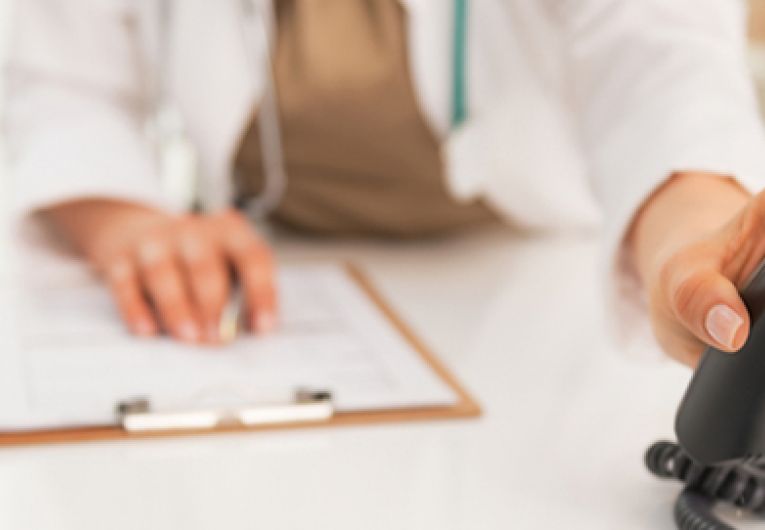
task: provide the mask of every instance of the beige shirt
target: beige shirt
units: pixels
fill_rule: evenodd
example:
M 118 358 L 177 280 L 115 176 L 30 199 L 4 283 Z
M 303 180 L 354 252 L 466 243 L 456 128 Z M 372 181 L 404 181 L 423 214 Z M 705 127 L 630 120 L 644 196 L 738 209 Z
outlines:
M 371 234 L 387 236 L 413 236 L 435 234 L 492 220 L 493 216 L 482 203 L 459 204 L 451 198 L 446 188 L 438 140 L 421 115 L 410 75 L 407 54 L 405 15 L 399 3 L 391 0 L 277 0 L 277 35 L 274 63 L 287 183 L 286 194 L 274 214 L 275 219 L 297 228 L 323 234 Z M 258 122 L 254 119 L 243 139 L 236 160 L 235 183 L 240 197 L 246 198 L 261 191 L 263 176 Z

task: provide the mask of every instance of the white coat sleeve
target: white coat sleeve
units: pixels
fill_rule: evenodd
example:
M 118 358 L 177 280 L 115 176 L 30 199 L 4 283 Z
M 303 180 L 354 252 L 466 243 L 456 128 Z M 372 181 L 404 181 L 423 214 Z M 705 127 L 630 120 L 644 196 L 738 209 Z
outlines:
M 4 124 L 7 140 L 13 212 L 22 218 L 40 208 L 72 199 L 97 197 L 127 200 L 163 207 L 168 202 L 163 199 L 153 152 L 143 135 L 143 120 L 147 104 L 146 78 L 135 37 L 135 21 L 126 7 L 130 2 L 94 0 L 22 0 L 15 3 L 13 34 L 7 66 L 7 95 Z
M 575 103 L 593 186 L 605 212 L 606 269 L 609 321 L 623 347 L 659 351 L 648 326 L 646 306 L 638 280 L 624 253 L 624 236 L 638 208 L 670 174 L 684 170 L 701 170 L 733 177 L 754 193 L 765 186 L 765 142 L 746 56 L 746 10 L 742 0 L 563 0 L 553 3 L 563 25 L 576 99 Z

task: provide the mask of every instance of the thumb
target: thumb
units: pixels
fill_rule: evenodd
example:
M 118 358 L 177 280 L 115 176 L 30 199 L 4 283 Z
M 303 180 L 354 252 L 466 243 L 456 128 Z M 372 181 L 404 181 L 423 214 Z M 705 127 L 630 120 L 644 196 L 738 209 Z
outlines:
M 727 278 L 714 269 L 693 270 L 693 267 L 678 266 L 668 277 L 667 291 L 669 295 L 670 304 L 675 315 L 686 328 L 702 342 L 727 352 L 736 352 L 744 345 L 749 333 L 750 321 L 748 312 L 734 284 Z

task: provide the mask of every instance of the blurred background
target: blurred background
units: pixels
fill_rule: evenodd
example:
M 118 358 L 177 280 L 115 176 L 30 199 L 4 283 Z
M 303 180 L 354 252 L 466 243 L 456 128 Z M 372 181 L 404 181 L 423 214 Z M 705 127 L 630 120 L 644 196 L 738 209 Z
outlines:
M 747 0 L 750 8 L 749 32 L 750 36 L 750 51 L 749 55 L 753 76 L 757 85 L 761 109 L 765 109 L 765 0 Z M 7 48 L 12 25 L 12 7 L 14 2 L 24 0 L 0 0 L 0 63 L 4 63 L 4 59 Z M 5 184 L 6 172 L 0 170 L 0 205 L 7 199 L 7 193 L 2 193 L 2 189 L 7 189 Z M 2 114 L 4 98 L 4 83 L 0 81 L 0 115 Z M 0 140 L 0 168 L 4 163 L 4 145 Z M 186 166 L 181 164 L 181 172 Z M 5 211 L 4 207 L 0 208 L 0 212 Z
M 750 21 L 751 51 L 751 61 L 754 74 L 758 84 L 761 103 L 765 103 L 765 0 L 749 0 L 751 12 Z M 7 38 L 10 27 L 10 6 L 14 0 L 0 0 L 0 57 L 3 57 L 7 46 Z M 0 95 L 2 95 L 2 86 L 0 86 Z
M 754 76 L 757 82 L 762 108 L 765 108 L 765 0 L 748 0 L 751 12 L 750 14 L 751 62 Z M 4 57 L 9 33 L 11 18 L 11 6 L 14 1 L 24 1 L 22 0 L 0 0 L 0 58 Z M 0 82 L 0 97 L 4 86 Z M 2 105 L 2 98 L 0 98 L 0 105 Z M 2 149 L 0 145 L 0 155 Z
M 754 74 L 758 84 L 761 106 L 761 108 L 765 108 L 765 0 L 749 0 L 751 12 L 750 21 L 751 53 L 751 61 Z

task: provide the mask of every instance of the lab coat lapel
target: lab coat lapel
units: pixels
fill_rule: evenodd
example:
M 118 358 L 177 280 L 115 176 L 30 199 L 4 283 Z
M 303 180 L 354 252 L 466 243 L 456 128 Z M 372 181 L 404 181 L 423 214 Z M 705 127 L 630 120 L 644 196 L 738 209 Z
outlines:
M 183 114 L 188 119 L 187 127 L 191 139 L 199 149 L 199 168 L 203 175 L 201 194 L 206 200 L 206 206 L 213 209 L 224 207 L 230 203 L 232 188 L 230 175 L 233 157 L 243 131 L 251 118 L 252 110 L 260 96 L 264 84 L 265 62 L 265 40 L 260 41 L 256 49 L 248 51 L 243 45 L 242 18 L 238 2 L 209 2 L 205 0 L 185 0 L 176 10 L 173 33 L 177 38 L 172 47 L 178 56 L 169 62 L 174 68 L 171 77 L 175 82 L 171 88 Z M 206 64 L 210 68 L 199 68 Z
M 450 127 L 451 92 L 452 76 L 453 16 L 453 0 L 400 0 L 407 12 L 409 52 L 410 66 L 417 96 L 424 116 L 438 136 L 442 138 L 448 134 Z

